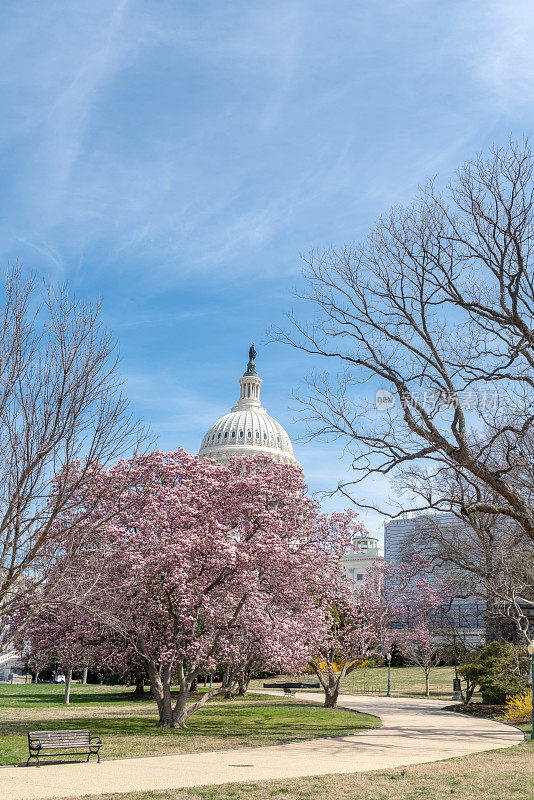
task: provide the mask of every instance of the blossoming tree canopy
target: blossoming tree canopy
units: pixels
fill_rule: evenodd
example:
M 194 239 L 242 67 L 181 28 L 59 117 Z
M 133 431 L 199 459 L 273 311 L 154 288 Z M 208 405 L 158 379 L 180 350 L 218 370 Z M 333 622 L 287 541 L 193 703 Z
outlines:
M 188 716 L 220 688 L 206 693 L 198 703 L 187 704 L 188 691 L 199 673 L 214 670 L 220 663 L 232 663 L 234 671 L 243 668 L 234 643 L 252 640 L 262 626 L 292 633 L 262 638 L 267 657 L 289 666 L 291 651 L 301 664 L 304 656 L 299 645 L 299 637 L 309 642 L 310 630 L 322 631 L 330 589 L 339 583 L 339 560 L 347 544 L 348 532 L 340 521 L 329 525 L 306 495 L 300 468 L 279 464 L 264 456 L 236 460 L 224 465 L 201 460 L 180 450 L 169 454 L 159 452 L 137 456 L 114 467 L 106 484 L 123 492 L 121 511 L 113 515 L 97 545 L 85 554 L 83 569 L 91 601 L 101 620 L 133 643 L 144 662 L 159 709 L 161 725 L 184 726 Z M 115 503 L 112 487 L 89 508 L 87 514 L 106 516 Z M 176 675 L 180 691 L 175 705 L 171 702 L 170 683 Z
M 100 624 L 92 614 L 79 607 L 57 604 L 39 612 L 25 627 L 16 643 L 23 657 L 37 674 L 44 669 L 53 667 L 65 673 L 65 704 L 69 704 L 70 687 L 73 670 L 87 671 L 90 667 L 93 671 L 102 673 L 106 671 L 123 674 L 135 679 L 139 673 L 144 671 L 134 648 L 117 635 L 113 636 L 110 630 Z

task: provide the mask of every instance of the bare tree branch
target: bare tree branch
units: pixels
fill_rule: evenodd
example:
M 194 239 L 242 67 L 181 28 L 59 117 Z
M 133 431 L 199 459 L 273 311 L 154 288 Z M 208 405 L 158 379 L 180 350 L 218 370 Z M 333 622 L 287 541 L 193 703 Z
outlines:
M 80 495 L 89 497 L 101 472 L 98 467 L 117 459 L 122 454 L 139 447 L 144 435 L 128 410 L 127 402 L 121 390 L 116 343 L 100 321 L 100 302 L 93 305 L 73 297 L 66 286 L 43 286 L 33 277 L 25 277 L 19 266 L 6 270 L 3 303 L 0 309 L 0 648 L 17 638 L 44 603 L 53 601 L 60 577 L 57 572 L 58 558 L 64 566 L 91 534 L 87 512 L 80 513 Z

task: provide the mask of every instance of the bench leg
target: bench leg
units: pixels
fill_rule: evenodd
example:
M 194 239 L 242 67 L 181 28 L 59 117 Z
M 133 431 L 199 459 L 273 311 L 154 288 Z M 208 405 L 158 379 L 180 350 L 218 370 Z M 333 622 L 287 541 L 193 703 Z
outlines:
M 33 754 L 31 753 L 28 758 L 26 763 L 26 767 L 30 765 L 30 761 L 33 757 L 34 758 L 37 760 L 37 767 L 40 767 L 39 755 L 37 754 Z

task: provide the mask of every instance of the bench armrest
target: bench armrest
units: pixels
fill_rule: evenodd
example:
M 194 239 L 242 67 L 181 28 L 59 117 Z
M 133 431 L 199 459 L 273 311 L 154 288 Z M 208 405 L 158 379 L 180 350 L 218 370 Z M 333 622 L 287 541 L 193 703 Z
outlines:
M 91 736 L 90 739 L 90 743 L 100 744 L 101 746 L 102 742 L 101 737 L 97 736 Z
M 32 738 L 28 738 L 29 747 L 32 749 L 40 749 L 42 748 L 42 744 L 41 740 Z

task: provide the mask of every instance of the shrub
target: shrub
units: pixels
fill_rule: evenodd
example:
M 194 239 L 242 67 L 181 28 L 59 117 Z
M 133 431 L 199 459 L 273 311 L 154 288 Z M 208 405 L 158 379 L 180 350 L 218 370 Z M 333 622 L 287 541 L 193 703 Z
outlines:
M 533 693 L 529 690 L 521 694 L 509 697 L 506 702 L 505 719 L 509 722 L 515 724 L 525 723 L 530 721 L 532 713 Z
M 509 696 L 514 696 L 525 692 L 527 688 L 527 679 L 529 660 L 525 649 L 506 642 L 493 641 L 481 649 L 476 659 L 470 664 L 460 666 L 457 671 L 465 678 L 479 686 L 484 704 L 504 704 Z
M 406 658 L 398 647 L 396 643 L 394 643 L 391 648 L 391 661 L 390 663 L 392 667 L 402 667 L 406 666 L 407 662 Z

